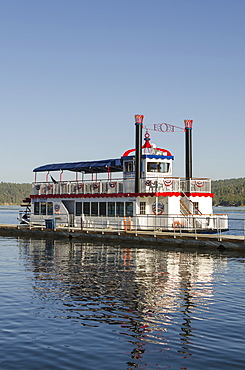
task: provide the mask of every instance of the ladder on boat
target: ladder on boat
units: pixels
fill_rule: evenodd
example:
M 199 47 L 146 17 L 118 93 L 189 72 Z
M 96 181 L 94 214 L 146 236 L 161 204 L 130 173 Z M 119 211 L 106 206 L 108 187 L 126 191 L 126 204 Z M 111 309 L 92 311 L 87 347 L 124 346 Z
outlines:
M 202 216 L 202 214 L 198 208 L 190 198 L 183 192 L 185 202 L 182 200 L 180 200 L 180 211 L 184 219 L 184 225 L 185 225 L 189 228 L 193 228 L 193 227 L 197 228 L 201 228 L 202 226 L 202 222 L 195 216 L 199 215 Z

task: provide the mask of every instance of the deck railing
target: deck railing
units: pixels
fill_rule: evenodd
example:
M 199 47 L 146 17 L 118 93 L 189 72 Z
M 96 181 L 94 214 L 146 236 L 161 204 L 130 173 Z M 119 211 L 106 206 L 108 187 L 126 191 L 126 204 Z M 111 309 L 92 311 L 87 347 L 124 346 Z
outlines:
M 191 232 L 214 231 L 221 232 L 228 229 L 228 219 L 227 215 L 188 215 L 184 216 L 178 215 L 165 215 L 155 216 L 151 215 L 123 216 L 112 217 L 110 216 L 88 216 L 82 215 L 78 216 L 65 213 L 64 214 L 54 215 L 49 215 L 44 218 L 37 215 L 32 217 L 31 224 L 45 227 L 45 222 L 52 220 L 53 222 L 54 228 L 65 227 L 70 227 L 77 228 L 81 230 L 92 230 L 96 231 L 103 230 L 130 231 L 155 231 L 162 232 L 166 231 L 183 232 L 189 231 Z
M 211 179 L 203 178 L 193 178 L 189 180 L 183 179 L 180 180 L 181 191 L 185 193 L 192 192 L 210 193 L 211 191 Z
M 33 195 L 51 195 L 74 194 L 103 194 L 126 193 L 134 193 L 134 187 L 135 183 L 134 179 L 130 179 L 124 180 L 120 179 L 116 179 L 111 181 L 105 180 L 87 181 L 62 181 L 54 183 L 52 182 L 37 182 L 33 183 L 32 192 Z M 166 178 L 149 178 L 141 180 L 141 193 L 162 192 L 183 192 L 185 193 L 190 192 L 211 193 L 211 179 L 195 179 L 187 180 L 178 178 L 168 177 Z

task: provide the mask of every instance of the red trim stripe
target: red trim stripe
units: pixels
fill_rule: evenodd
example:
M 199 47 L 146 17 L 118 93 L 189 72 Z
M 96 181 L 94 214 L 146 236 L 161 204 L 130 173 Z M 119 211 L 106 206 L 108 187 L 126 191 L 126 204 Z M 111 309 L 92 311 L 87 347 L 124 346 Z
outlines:
M 214 197 L 214 193 L 208 193 L 192 192 L 186 192 L 185 195 L 189 197 L 191 196 L 195 197 L 199 196 L 200 197 L 212 197 L 212 198 Z
M 155 196 L 159 197 L 161 196 L 165 197 L 180 196 L 184 196 L 182 193 L 178 192 L 154 192 L 150 193 L 115 193 L 109 194 L 105 193 L 99 194 L 50 194 L 44 195 L 46 194 L 38 195 L 31 195 L 30 198 L 33 199 L 52 198 L 56 199 L 58 198 L 62 199 L 63 198 L 106 198 L 139 197 L 151 197 Z M 215 195 L 212 193 L 203 193 L 197 192 L 199 193 L 185 193 L 189 198 L 189 196 L 198 197 L 196 196 L 205 197 L 212 197 Z

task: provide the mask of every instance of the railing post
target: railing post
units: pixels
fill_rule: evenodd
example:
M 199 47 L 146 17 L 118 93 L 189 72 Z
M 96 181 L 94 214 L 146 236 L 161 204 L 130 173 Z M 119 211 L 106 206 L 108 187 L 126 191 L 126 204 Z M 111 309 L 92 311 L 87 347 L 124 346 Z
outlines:
M 197 241 L 197 233 L 196 226 L 196 222 L 193 216 L 194 227 L 195 231 L 195 238 Z
M 217 222 L 218 236 L 218 240 L 221 241 L 222 241 L 221 234 L 220 219 L 221 218 L 217 217 Z
M 175 220 L 174 222 L 175 218 L 173 216 L 173 224 L 172 222 L 174 233 L 174 238 L 176 238 L 176 229 L 174 225 L 175 225 Z

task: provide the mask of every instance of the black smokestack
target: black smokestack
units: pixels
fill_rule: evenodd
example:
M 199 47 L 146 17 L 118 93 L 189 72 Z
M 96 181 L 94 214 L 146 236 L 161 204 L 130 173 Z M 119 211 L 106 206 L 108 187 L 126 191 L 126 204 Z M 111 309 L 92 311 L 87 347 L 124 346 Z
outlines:
M 185 146 L 186 154 L 186 161 L 185 165 L 186 171 L 186 180 L 188 180 L 192 178 L 192 125 L 193 121 L 191 120 L 186 120 L 184 121 L 185 125 L 185 138 L 186 148 Z
M 135 147 L 136 151 L 135 156 L 135 193 L 140 193 L 141 189 L 141 170 L 142 150 L 142 131 L 144 115 L 135 115 L 136 136 L 136 145 Z

